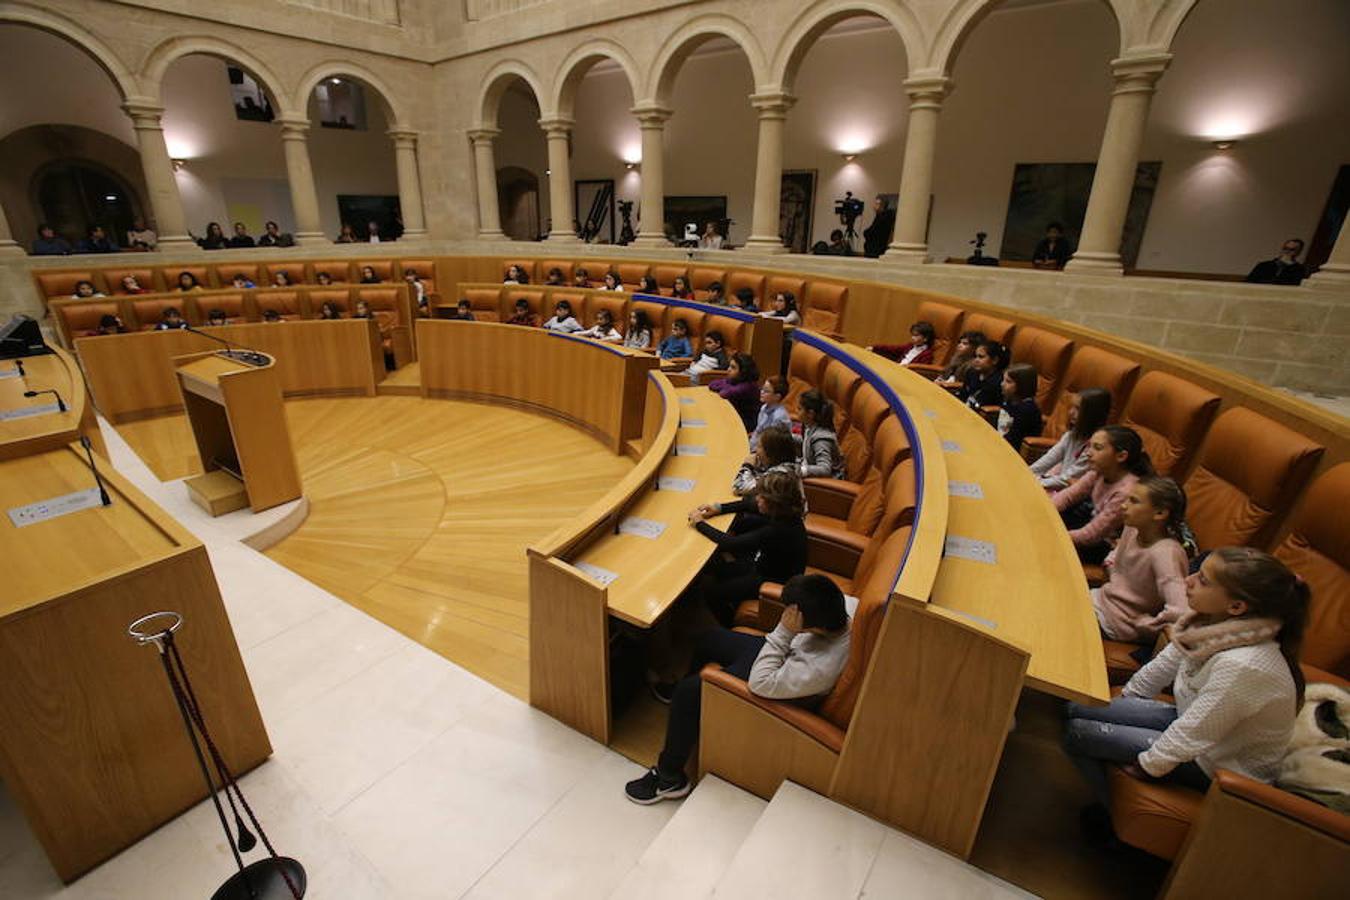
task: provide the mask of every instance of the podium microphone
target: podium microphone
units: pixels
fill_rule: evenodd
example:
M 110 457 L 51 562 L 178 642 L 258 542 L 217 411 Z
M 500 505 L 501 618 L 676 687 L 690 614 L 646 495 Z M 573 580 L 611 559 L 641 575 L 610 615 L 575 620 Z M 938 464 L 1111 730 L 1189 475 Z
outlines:
M 26 377 L 26 372 L 24 368 L 23 363 L 21 359 L 15 359 L 14 363 L 19 376 Z
M 254 350 L 238 349 L 226 339 L 185 324 L 183 330 L 205 337 L 227 347 L 225 355 L 240 362 L 255 366 L 264 366 L 269 363 L 266 355 Z
M 26 398 L 33 398 L 43 394 L 49 393 L 56 397 L 59 412 L 63 413 L 68 411 L 67 406 L 57 391 L 53 389 L 47 389 L 43 390 L 28 390 L 23 393 Z
M 111 505 L 112 502 L 93 459 L 91 443 L 90 439 L 85 435 L 80 435 L 80 443 L 86 452 L 88 463 L 100 492 L 101 501 L 103 506 Z

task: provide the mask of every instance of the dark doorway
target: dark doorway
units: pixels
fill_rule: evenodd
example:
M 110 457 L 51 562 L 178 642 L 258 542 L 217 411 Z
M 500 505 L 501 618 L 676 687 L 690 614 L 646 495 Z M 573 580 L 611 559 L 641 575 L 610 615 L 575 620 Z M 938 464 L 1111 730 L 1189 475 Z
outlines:
M 96 224 L 103 226 L 109 236 L 119 243 L 124 241 L 134 219 L 141 215 L 141 200 L 121 178 L 95 163 L 84 160 L 58 160 L 44 166 L 35 173 L 33 181 L 37 204 L 43 217 L 57 232 L 73 242 L 84 237 L 89 227 Z
M 809 250 L 816 179 L 816 170 L 790 170 L 783 172 L 781 179 L 779 235 L 789 252 L 805 253 Z
M 539 179 L 534 173 L 523 168 L 511 166 L 500 169 L 497 174 L 500 219 L 502 228 L 506 236 L 514 240 L 527 241 L 537 241 L 542 238 L 539 202 Z

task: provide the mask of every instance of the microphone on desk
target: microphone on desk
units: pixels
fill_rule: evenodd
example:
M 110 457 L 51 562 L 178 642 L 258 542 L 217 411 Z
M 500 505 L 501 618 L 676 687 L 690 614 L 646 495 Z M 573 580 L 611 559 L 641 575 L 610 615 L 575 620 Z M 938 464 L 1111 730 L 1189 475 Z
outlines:
M 43 390 L 28 390 L 23 393 L 26 398 L 33 398 L 43 394 L 49 393 L 56 397 L 59 412 L 63 413 L 68 411 L 66 404 L 57 391 L 53 389 L 47 389 Z
M 16 369 L 20 377 L 26 377 L 26 372 L 24 368 L 23 363 L 21 359 L 15 359 L 14 361 Z
M 94 475 L 95 480 L 100 492 L 101 501 L 103 506 L 111 505 L 112 501 L 101 478 L 100 474 L 93 459 L 91 441 L 86 435 L 80 435 L 80 442 L 85 450 L 90 468 Z
M 196 328 L 184 325 L 183 330 L 202 336 L 222 344 L 227 348 L 226 355 L 231 358 L 244 363 L 255 366 L 264 366 L 268 364 L 268 359 L 265 354 L 258 351 L 237 348 L 226 339 Z

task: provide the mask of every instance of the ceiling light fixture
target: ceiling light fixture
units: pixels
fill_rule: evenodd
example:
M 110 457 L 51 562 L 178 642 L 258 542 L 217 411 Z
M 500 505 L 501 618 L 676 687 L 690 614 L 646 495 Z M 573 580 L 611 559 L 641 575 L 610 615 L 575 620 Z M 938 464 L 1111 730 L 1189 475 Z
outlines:
M 176 158 L 172 160 L 173 169 L 176 173 L 182 170 L 186 164 L 186 160 Z
M 1236 143 L 1236 139 L 1218 139 L 1211 142 L 1213 147 L 1221 151 L 1225 151 L 1233 147 Z

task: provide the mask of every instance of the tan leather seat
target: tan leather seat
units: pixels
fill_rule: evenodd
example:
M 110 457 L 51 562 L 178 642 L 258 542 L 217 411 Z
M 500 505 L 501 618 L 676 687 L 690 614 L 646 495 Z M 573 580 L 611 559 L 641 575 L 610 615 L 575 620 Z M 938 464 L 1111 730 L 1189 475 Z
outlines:
M 1122 424 L 1132 427 L 1138 432 L 1158 474 L 1184 481 L 1205 434 L 1218 410 L 1220 399 L 1217 395 L 1188 381 L 1163 372 L 1155 371 L 1144 374 L 1134 389 L 1121 417 Z
M 276 272 L 285 272 L 291 285 L 302 285 L 308 283 L 306 265 L 301 262 L 280 262 L 263 265 L 263 279 L 258 286 L 270 286 L 274 284 Z
M 590 327 L 595 324 L 595 318 L 599 310 L 604 309 L 609 311 L 616 327 L 622 332 L 627 332 L 626 313 L 628 302 L 625 294 L 606 292 L 596 292 L 588 294 L 554 291 L 549 299 L 554 303 L 561 299 L 569 300 L 580 317 L 584 313 L 584 319 L 580 320 L 585 327 Z
M 358 260 L 354 265 L 355 281 L 360 282 L 360 274 L 364 267 L 370 267 L 381 282 L 394 282 L 400 279 L 395 271 L 394 260 L 388 259 L 382 260 Z
M 933 366 L 946 366 L 949 362 L 960 334 L 963 329 L 964 311 L 957 307 L 948 304 L 925 300 L 919 303 L 916 312 L 916 321 L 925 321 L 933 326 L 936 335 L 933 347 Z
M 530 285 L 542 284 L 544 280 L 537 271 L 536 261 L 531 259 L 507 259 L 502 261 L 501 268 L 501 278 L 505 279 L 511 266 L 519 266 L 528 277 Z M 425 274 L 419 271 L 419 276 L 425 277 Z
M 1043 414 L 1048 416 L 1054 409 L 1059 397 L 1064 376 L 1075 345 L 1068 338 L 1034 326 L 1022 325 L 1013 336 L 1010 349 L 1013 362 L 1031 364 L 1038 372 L 1037 403 Z
M 980 331 L 989 339 L 1007 346 L 1014 336 L 1017 327 L 1013 321 L 977 312 L 966 312 L 962 326 L 962 331 Z
M 783 403 L 794 420 L 800 420 L 800 398 L 806 392 L 813 389 L 821 383 L 823 371 L 828 358 L 822 351 L 806 344 L 793 342 L 791 350 L 788 372 L 789 391 Z
M 129 275 L 135 277 L 139 286 L 146 292 L 163 291 L 166 286 L 158 283 L 155 277 L 156 269 L 149 267 L 126 267 L 105 269 L 100 272 L 105 283 L 106 293 L 113 295 L 125 295 L 122 285 L 122 279 Z
M 1187 518 L 1202 550 L 1231 545 L 1248 545 L 1264 548 L 1270 545 L 1280 524 L 1313 471 L 1325 449 L 1310 439 L 1245 407 L 1234 407 L 1219 415 L 1208 433 L 1195 468 L 1185 483 L 1188 500 Z
M 669 333 L 667 319 L 668 313 L 672 308 L 664 304 L 641 300 L 630 300 L 629 305 L 629 310 L 643 310 L 647 315 L 652 333 L 652 347 L 656 348 L 664 337 Z M 627 323 L 622 328 L 626 335 L 628 328 Z
M 502 289 L 473 288 L 465 290 L 461 293 L 461 298 L 469 301 L 471 312 L 474 316 L 476 321 L 495 322 L 503 321 L 503 310 L 501 306 Z M 514 309 L 506 309 L 506 318 L 514 314 Z
M 304 313 L 299 291 L 286 289 L 257 291 L 255 300 L 261 316 L 269 310 L 275 311 L 283 321 L 288 321 L 302 318 Z
M 312 288 L 307 291 L 308 295 L 309 316 L 316 319 L 321 317 L 321 310 L 324 303 L 331 303 L 345 318 L 351 314 L 349 292 L 347 288 L 326 287 L 324 288 Z M 394 291 L 394 288 L 386 288 L 383 290 Z
M 69 340 L 95 334 L 104 315 L 121 315 L 121 309 L 117 300 L 105 299 L 65 303 L 54 306 L 62 323 Z
M 187 296 L 180 297 L 132 300 L 132 316 L 135 322 L 125 322 L 130 330 L 153 330 L 162 321 L 164 310 L 171 308 L 178 310 L 185 320 L 192 321 L 189 315 Z
M 663 295 L 670 296 L 673 290 L 675 280 L 678 276 L 688 278 L 688 271 L 686 267 L 673 265 L 657 265 L 652 267 L 650 274 L 656 281 Z M 690 285 L 691 292 L 694 289 Z
M 1033 448 L 1049 448 L 1066 430 L 1071 395 L 1085 388 L 1101 388 L 1111 392 L 1112 405 L 1108 421 L 1115 422 L 1128 401 L 1141 368 L 1140 363 L 1099 348 L 1089 346 L 1080 348 L 1072 355 L 1054 406 L 1045 423 L 1042 437 L 1031 437 L 1027 439 Z
M 328 275 L 332 282 L 336 284 L 344 284 L 360 281 L 360 268 L 356 269 L 357 277 L 353 278 L 352 265 L 349 261 L 339 260 L 332 261 L 319 261 L 312 264 L 313 275 L 316 284 L 321 273 Z
M 572 262 L 565 260 L 548 259 L 539 261 L 537 270 L 540 283 L 546 283 L 550 271 L 555 268 L 559 269 L 565 285 L 572 286 L 575 267 Z
M 501 298 L 501 307 L 507 319 L 514 315 L 516 303 L 520 300 L 525 300 L 531 311 L 538 319 L 540 326 L 555 314 L 553 305 L 547 302 L 545 291 L 537 289 L 508 286 L 502 290 Z
M 405 322 L 399 295 L 399 288 L 395 283 L 387 286 L 359 286 L 352 289 L 351 303 L 353 311 L 357 301 L 364 300 L 374 316 L 381 338 L 382 350 L 394 357 L 395 365 L 400 366 L 409 361 L 411 356 L 411 347 L 408 335 L 409 323 Z
M 207 296 L 203 296 L 192 294 L 187 295 L 191 306 L 195 307 L 196 313 L 194 318 L 204 324 L 209 321 L 209 315 L 212 310 L 219 310 L 226 315 L 226 324 L 238 324 L 244 322 L 247 318 L 247 311 L 244 294 L 233 294 L 214 294 Z
M 627 292 L 631 292 L 639 286 L 643 277 L 650 274 L 651 267 L 645 263 L 622 262 L 615 267 L 621 282 Z
M 259 265 L 250 263 L 228 263 L 214 266 L 213 269 L 215 284 L 223 288 L 233 286 L 233 280 L 238 274 L 256 285 L 258 283 Z
M 435 261 L 430 258 L 410 258 L 398 260 L 398 279 L 402 280 L 409 271 L 415 271 L 423 285 L 425 293 L 429 300 L 439 293 Z
M 749 288 L 753 293 L 756 306 L 762 309 L 765 304 L 765 284 L 766 280 L 765 275 L 732 270 L 724 282 L 724 293 L 729 303 L 736 303 L 735 297 L 737 292 L 742 288 Z
M 727 274 L 726 269 L 702 267 L 695 267 L 689 271 L 690 286 L 694 293 L 694 299 L 701 302 L 707 301 L 709 294 L 709 287 L 713 282 L 723 283 L 725 293 L 725 285 Z
M 48 300 L 73 297 L 77 285 L 81 281 L 88 281 L 98 287 L 97 277 L 95 272 L 91 270 L 79 270 L 60 272 L 40 272 L 36 275 L 43 297 Z
M 840 335 L 848 296 L 848 286 L 833 283 L 813 281 L 807 288 L 805 303 L 801 313 L 803 327 L 829 335 Z
M 760 303 L 762 309 L 772 309 L 772 300 L 775 295 L 782 292 L 788 292 L 792 294 L 800 310 L 805 307 L 806 280 L 800 277 L 784 275 L 775 275 L 766 277 L 765 291 Z M 734 296 L 731 300 L 734 304 Z
M 1309 620 L 1301 650 L 1301 657 L 1305 663 L 1350 680 L 1350 574 L 1347 570 L 1350 554 L 1350 463 L 1342 463 L 1327 470 L 1314 481 L 1292 519 L 1289 533 L 1273 553 L 1307 581 L 1312 597 Z
M 166 293 L 177 291 L 179 276 L 185 272 L 193 276 L 202 289 L 212 288 L 211 275 L 207 266 L 201 265 L 193 266 L 172 266 L 161 269 L 161 274 Z
M 832 479 L 807 479 L 805 486 L 811 508 L 805 519 L 808 533 L 815 538 L 832 543 L 859 556 L 864 552 L 869 538 L 874 536 L 885 517 L 888 485 L 909 457 L 911 449 L 902 428 L 887 407 L 884 415 L 872 430 L 874 445 L 869 447 L 868 458 L 871 463 L 859 485 Z M 870 428 L 867 420 L 875 416 L 867 395 L 876 393 L 869 388 L 858 391 L 861 421 L 852 433 L 862 435 Z M 906 470 L 910 481 L 914 478 L 912 468 Z

